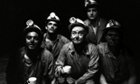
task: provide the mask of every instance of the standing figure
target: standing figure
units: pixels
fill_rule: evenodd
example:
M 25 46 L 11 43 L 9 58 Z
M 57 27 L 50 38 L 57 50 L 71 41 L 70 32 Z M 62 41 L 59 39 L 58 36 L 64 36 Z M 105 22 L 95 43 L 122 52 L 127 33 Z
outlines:
M 103 43 L 98 44 L 99 53 L 101 60 L 101 70 L 103 74 L 101 76 L 101 84 L 136 84 L 136 79 L 135 68 L 135 64 L 133 59 L 133 55 L 130 50 L 127 49 L 122 42 L 123 32 L 120 25 L 117 21 L 112 20 L 111 19 L 107 25 L 106 29 L 104 29 L 103 38 L 106 41 Z
M 53 77 L 54 69 L 53 64 L 54 64 L 53 57 L 53 56 L 49 51 L 42 48 L 41 49 L 42 38 L 43 40 L 43 35 L 42 31 L 32 20 L 28 20 L 26 24 L 27 24 L 27 26 L 24 30 L 25 44 L 26 45 L 21 48 L 15 53 L 13 55 L 9 60 L 9 62 L 6 71 L 6 79 L 8 84 L 26 84 L 30 81 L 28 79 L 33 77 L 37 79 L 35 83 L 35 79 L 33 84 L 48 84 L 52 81 Z
M 88 43 L 85 40 L 86 36 L 88 32 L 88 28 L 87 27 L 82 20 L 81 20 L 77 18 L 73 17 L 69 19 L 71 24 L 69 26 L 69 30 L 71 34 L 71 42 L 68 43 L 64 45 L 62 49 L 56 62 L 56 70 L 57 74 L 64 76 L 66 78 L 64 83 L 62 84 L 94 84 L 98 77 L 97 78 L 98 74 L 99 64 L 98 62 L 99 58 L 96 46 L 94 44 Z
M 44 34 L 44 38 L 42 46 L 49 50 L 53 55 L 54 57 L 55 62 L 57 58 L 61 49 L 64 44 L 69 42 L 69 40 L 64 36 L 59 34 L 58 31 L 60 28 L 60 20 L 58 16 L 53 12 L 52 11 L 48 17 L 47 16 L 46 24 L 45 28 L 47 32 Z
M 96 45 L 99 43 L 100 43 L 103 31 L 102 33 L 102 31 L 106 26 L 107 22 L 108 21 L 100 17 L 100 9 L 99 5 L 100 7 L 99 3 L 95 0 L 85 0 L 85 10 L 87 15 L 87 19 L 84 21 L 85 23 L 89 28 L 89 32 L 86 39 L 87 41 L 92 43 Z

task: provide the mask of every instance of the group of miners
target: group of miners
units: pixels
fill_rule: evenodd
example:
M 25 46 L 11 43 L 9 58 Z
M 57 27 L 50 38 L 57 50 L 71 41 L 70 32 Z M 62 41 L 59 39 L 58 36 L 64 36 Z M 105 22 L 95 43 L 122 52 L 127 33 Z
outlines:
M 6 79 L 8 84 L 28 84 L 27 80 L 31 77 L 37 77 L 36 84 L 136 84 L 136 76 L 135 63 L 133 59 L 133 53 L 123 45 L 123 33 L 124 31 L 120 23 L 113 19 L 107 20 L 100 17 L 100 13 L 99 8 L 100 4 L 94 0 L 85 0 L 85 6 L 87 17 L 88 18 L 84 21 L 79 18 L 72 16 L 69 20 L 70 24 L 68 26 L 68 31 L 70 34 L 69 38 L 59 33 L 58 31 L 60 28 L 61 23 L 60 19 L 55 12 L 51 12 L 47 18 L 45 22 L 45 27 L 46 32 L 44 33 L 41 28 L 30 19 L 26 23 L 26 27 L 23 31 L 25 41 L 25 45 L 16 52 L 13 55 L 10 59 L 6 71 Z M 31 84 L 33 83 L 28 83 Z

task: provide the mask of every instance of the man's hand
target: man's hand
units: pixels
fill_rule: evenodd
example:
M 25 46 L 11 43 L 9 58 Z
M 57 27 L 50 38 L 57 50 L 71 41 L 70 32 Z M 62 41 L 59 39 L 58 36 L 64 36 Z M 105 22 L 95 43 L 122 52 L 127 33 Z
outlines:
M 62 66 L 57 66 L 57 68 L 55 70 L 55 76 L 59 76 L 62 72 L 63 74 L 63 70 Z

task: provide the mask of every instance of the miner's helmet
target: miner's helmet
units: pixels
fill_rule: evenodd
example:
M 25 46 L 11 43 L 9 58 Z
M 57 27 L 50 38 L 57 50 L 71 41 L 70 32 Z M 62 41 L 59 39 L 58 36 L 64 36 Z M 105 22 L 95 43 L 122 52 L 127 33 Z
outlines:
M 59 26 L 60 22 L 60 19 L 56 14 L 55 12 L 51 12 L 49 16 L 47 18 L 45 22 L 46 23 L 48 23 L 50 21 L 55 21 Z
M 118 33 L 122 36 L 123 35 L 123 31 L 122 27 L 119 22 L 112 19 L 110 20 L 109 21 L 107 24 L 105 29 L 103 29 L 103 34 L 101 40 L 103 43 L 105 41 L 105 37 L 108 31 L 111 30 L 117 30 L 115 31 L 120 32 Z
M 43 33 L 41 29 L 38 25 L 34 24 L 34 21 L 30 19 L 26 21 L 26 25 L 27 25 L 23 31 L 24 37 L 25 35 L 25 38 L 28 33 L 33 31 L 37 33 L 42 40 L 43 34 Z
M 98 9 L 99 7 L 99 3 L 95 0 L 85 0 L 85 9 L 91 8 L 95 8 Z
M 88 31 L 88 26 L 84 23 L 85 22 L 81 20 L 81 19 L 73 17 L 72 16 L 69 20 L 70 23 L 68 27 L 70 32 L 71 32 L 71 31 L 75 26 L 79 26 L 83 27 L 86 31 L 87 33 Z
M 120 31 L 121 33 L 123 31 L 121 27 L 120 23 L 112 19 L 110 20 L 109 21 L 106 26 L 106 28 L 102 31 L 105 32 L 106 32 L 111 29 Z

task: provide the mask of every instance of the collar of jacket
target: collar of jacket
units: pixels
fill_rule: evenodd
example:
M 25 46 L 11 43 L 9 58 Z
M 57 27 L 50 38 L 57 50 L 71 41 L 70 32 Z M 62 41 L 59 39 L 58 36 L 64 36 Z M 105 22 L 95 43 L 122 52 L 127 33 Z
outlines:
M 62 35 L 58 34 L 56 39 L 55 42 L 56 42 L 62 37 L 60 36 Z M 44 37 L 49 39 L 49 34 L 47 33 L 45 33 L 46 36 Z
M 87 26 L 91 26 L 91 21 L 88 19 L 84 21 Z M 100 26 L 101 23 L 100 22 L 101 18 L 98 18 L 97 21 L 97 26 Z
M 102 46 L 103 46 L 105 50 L 105 54 L 109 54 L 110 53 L 112 55 L 108 55 L 111 57 L 115 59 L 118 57 L 114 56 L 112 52 L 109 50 L 108 45 L 107 43 L 102 43 L 101 47 Z M 123 49 L 121 49 L 119 53 L 119 57 L 118 55 L 119 58 L 120 56 L 123 52 Z
M 76 52 L 76 50 L 75 50 L 73 42 L 70 42 L 68 46 L 68 50 L 71 55 L 74 55 Z M 88 46 L 85 46 L 86 50 L 84 52 L 84 50 L 80 53 L 82 54 L 89 55 L 88 48 Z

